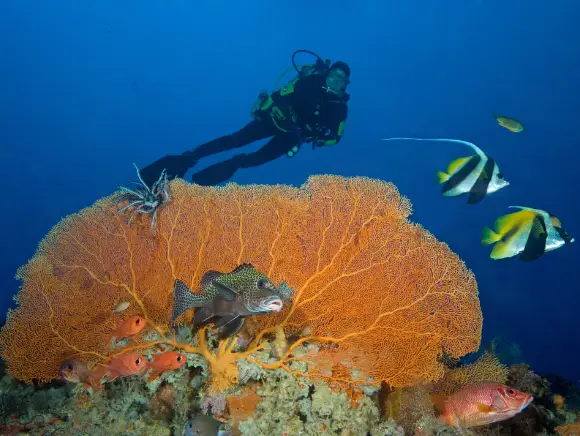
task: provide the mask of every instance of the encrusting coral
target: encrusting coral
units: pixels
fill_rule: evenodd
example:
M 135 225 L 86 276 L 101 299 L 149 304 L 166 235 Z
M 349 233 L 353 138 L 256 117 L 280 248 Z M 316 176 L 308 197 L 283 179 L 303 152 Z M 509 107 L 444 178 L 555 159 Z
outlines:
M 412 207 L 391 183 L 360 177 L 312 176 L 303 187 L 229 184 L 224 187 L 204 187 L 177 180 L 170 181 L 171 200 L 159 209 L 155 234 L 149 231 L 150 217 L 138 216 L 129 226 L 125 217 L 117 213 L 118 192 L 61 221 L 43 240 L 33 258 L 17 273 L 23 284 L 17 297 L 18 307 L 10 313 L 0 336 L 1 353 L 11 374 L 19 380 L 46 382 L 58 377 L 60 363 L 71 358 L 82 362 L 101 363 L 128 352 L 142 352 L 160 344 L 204 356 L 211 372 L 209 393 L 222 391 L 238 383 L 238 360 L 248 358 L 264 368 L 291 371 L 289 362 L 309 359 L 308 352 L 301 357 L 292 354 L 301 344 L 318 343 L 323 350 L 341 357 L 330 370 L 309 371 L 309 375 L 346 383 L 387 381 L 391 386 L 405 386 L 442 377 L 444 368 L 438 357 L 444 352 L 456 358 L 476 350 L 480 343 L 482 320 L 475 277 L 449 248 L 420 226 L 407 221 Z M 284 281 L 294 290 L 294 299 L 279 314 L 256 317 L 251 322 L 255 339 L 243 350 L 232 339 L 220 342 L 215 353 L 206 341 L 207 328 L 200 329 L 194 342 L 178 342 L 169 324 L 173 302 L 173 282 L 179 278 L 195 290 L 207 270 L 228 271 L 247 261 L 278 284 Z M 120 320 L 135 315 L 143 317 L 147 323 L 146 333 L 133 338 L 124 347 L 109 349 L 105 343 Z M 290 342 L 277 350 L 279 357 L 276 361 L 260 362 L 256 355 L 281 326 Z M 114 306 L 125 299 L 132 303 L 122 315 L 113 313 Z

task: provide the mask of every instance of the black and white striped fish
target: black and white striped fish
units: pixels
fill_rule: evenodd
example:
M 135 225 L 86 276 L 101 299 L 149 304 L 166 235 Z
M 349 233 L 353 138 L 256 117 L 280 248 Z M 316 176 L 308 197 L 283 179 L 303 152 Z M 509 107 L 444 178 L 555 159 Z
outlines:
M 469 194 L 467 204 L 474 204 L 479 203 L 486 195 L 497 191 L 509 185 L 509 182 L 505 180 L 497 164 L 493 158 L 489 156 L 474 144 L 469 142 L 455 139 L 439 138 L 435 139 L 409 138 L 386 138 L 382 140 L 407 140 L 460 143 L 468 146 L 475 151 L 475 155 L 459 158 L 454 160 L 449 164 L 446 172 L 438 171 L 437 176 L 438 181 L 442 186 L 442 195 L 447 196 L 458 196 L 464 194 Z

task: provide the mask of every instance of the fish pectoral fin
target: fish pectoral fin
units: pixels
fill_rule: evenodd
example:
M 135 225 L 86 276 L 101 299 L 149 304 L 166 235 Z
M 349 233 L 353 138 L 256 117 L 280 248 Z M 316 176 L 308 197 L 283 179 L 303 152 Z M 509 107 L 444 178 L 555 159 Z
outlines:
M 218 293 L 224 300 L 231 301 L 237 296 L 239 295 L 237 291 L 228 286 L 218 282 L 213 283 Z
M 436 176 L 437 176 L 437 180 L 439 184 L 445 183 L 450 177 L 450 175 L 446 173 L 441 171 L 437 171 Z
M 447 168 L 447 172 L 448 174 L 452 174 L 457 171 L 457 170 L 468 162 L 473 156 L 469 156 L 467 157 L 461 157 L 456 159 L 449 163 L 449 164 Z
M 232 313 L 225 316 L 223 316 L 216 322 L 214 326 L 215 328 L 219 328 L 224 326 L 235 320 L 240 316 L 236 313 Z
M 482 403 L 475 403 L 475 405 L 480 412 L 485 413 L 489 413 L 493 411 L 493 407 L 486 405 Z
M 239 316 L 221 328 L 219 330 L 218 339 L 222 339 L 233 336 L 241 329 L 244 323 L 244 317 Z
M 193 320 L 194 323 L 197 324 L 203 323 L 208 321 L 213 315 L 212 311 L 209 308 L 205 307 L 201 307 L 196 310 Z

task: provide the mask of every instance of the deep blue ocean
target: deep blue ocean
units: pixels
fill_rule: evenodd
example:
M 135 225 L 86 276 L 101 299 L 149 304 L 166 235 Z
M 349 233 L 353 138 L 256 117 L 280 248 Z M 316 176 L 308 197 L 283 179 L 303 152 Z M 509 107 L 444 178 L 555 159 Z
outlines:
M 312 1 L 296 0 L 291 2 L 214 0 L 38 1 L 20 0 L 0 2 L 0 172 L 3 187 L 0 214 L 2 257 L 0 264 L 0 309 L 4 315 L 18 289 L 15 271 L 32 257 L 40 240 L 61 218 L 91 204 L 135 178 L 133 162 L 141 167 L 166 154 L 175 154 L 222 135 L 236 131 L 250 120 L 250 106 L 262 88 L 270 91 L 280 73 L 291 65 L 291 54 L 298 49 L 308 49 L 334 61 L 343 60 L 351 66 L 349 113 L 344 137 L 338 146 L 313 150 L 307 145 L 292 159 L 284 157 L 258 168 L 241 170 L 232 178 L 234 182 L 302 185 L 310 174 L 330 173 L 346 176 L 367 176 L 394 182 L 415 207 L 412 218 L 457 252 L 477 277 L 484 318 L 483 346 L 497 336 L 506 360 L 525 361 L 540 373 L 554 373 L 580 382 L 580 254 L 578 242 L 549 253 L 531 264 L 515 260 L 494 261 L 489 258 L 490 247 L 480 245 L 481 230 L 507 212 L 510 205 L 523 205 L 546 210 L 561 218 L 569 234 L 580 238 L 579 200 L 580 113 L 580 3 L 576 0 L 543 1 L 533 0 Z M 488 197 L 477 205 L 466 205 L 466 197 L 443 198 L 434 175 L 454 158 L 472 153 L 459 144 L 380 141 L 391 136 L 458 138 L 473 142 L 496 159 L 510 186 Z M 517 134 L 499 127 L 491 114 L 495 112 L 522 120 L 527 129 Z M 232 152 L 203 159 L 196 170 L 222 159 Z M 264 140 L 248 146 L 244 151 L 258 149 Z

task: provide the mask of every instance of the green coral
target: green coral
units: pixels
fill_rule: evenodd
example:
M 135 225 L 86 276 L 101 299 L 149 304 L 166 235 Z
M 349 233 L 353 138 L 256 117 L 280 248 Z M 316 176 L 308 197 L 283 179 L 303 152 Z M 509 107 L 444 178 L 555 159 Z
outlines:
M 264 436 L 284 433 L 310 435 L 338 434 L 364 436 L 369 432 L 373 435 L 404 435 L 403 431 L 392 422 L 381 422 L 379 410 L 370 397 L 363 397 L 356 408 L 351 407 L 350 400 L 345 393 L 335 393 L 323 382 L 313 383 L 310 379 L 294 376 L 280 369 L 273 371 L 268 371 L 263 379 L 263 385 L 257 392 L 261 399 L 255 417 L 239 423 L 239 430 L 243 436 Z

